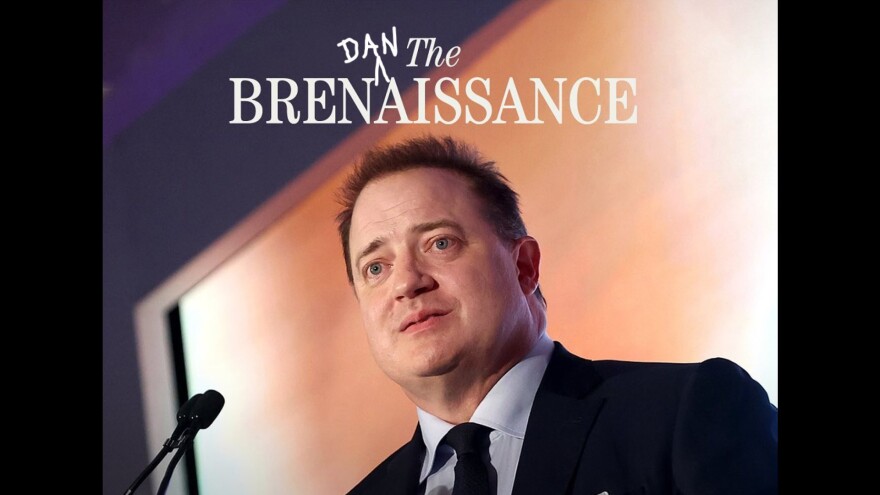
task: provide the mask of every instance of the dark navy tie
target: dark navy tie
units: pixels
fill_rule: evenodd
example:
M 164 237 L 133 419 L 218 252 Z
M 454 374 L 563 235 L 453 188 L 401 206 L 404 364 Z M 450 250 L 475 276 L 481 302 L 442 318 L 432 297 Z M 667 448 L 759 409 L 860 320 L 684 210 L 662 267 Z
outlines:
M 483 460 L 483 455 L 487 450 L 489 442 L 487 437 L 492 429 L 475 423 L 462 423 L 452 428 L 444 438 L 445 443 L 452 447 L 456 451 L 457 461 L 454 470 L 454 479 L 453 495 L 490 495 L 489 488 L 488 470 Z

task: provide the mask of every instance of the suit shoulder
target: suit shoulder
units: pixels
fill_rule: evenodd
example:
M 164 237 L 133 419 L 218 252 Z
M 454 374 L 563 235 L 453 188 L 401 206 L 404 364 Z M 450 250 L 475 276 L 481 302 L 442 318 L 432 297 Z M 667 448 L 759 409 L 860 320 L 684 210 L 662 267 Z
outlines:
M 648 389 L 659 391 L 666 389 L 682 389 L 697 369 L 700 363 L 637 362 L 633 361 L 607 360 L 592 361 L 596 371 L 602 379 L 602 387 L 607 390 L 627 390 L 638 391 Z
M 698 376 L 705 380 L 734 383 L 735 382 L 749 382 L 754 381 L 747 371 L 734 362 L 724 358 L 716 357 L 700 362 L 697 370 Z
M 668 399 L 689 397 L 699 402 L 729 403 L 747 395 L 750 402 L 767 402 L 767 392 L 739 365 L 728 359 L 716 357 L 699 362 L 683 363 L 623 361 L 619 360 L 604 360 L 588 361 L 601 379 L 600 391 L 601 395 L 638 396 L 653 398 L 665 397 Z
M 677 482 L 685 493 L 716 493 L 712 487 L 725 486 L 728 493 L 776 493 L 778 489 L 777 471 L 778 467 L 777 447 L 778 443 L 778 409 L 769 401 L 767 391 L 742 368 L 729 360 L 718 358 L 702 362 L 688 381 L 680 405 L 675 431 L 673 468 L 677 475 Z
M 700 362 L 684 363 L 656 362 L 646 362 L 611 360 L 603 360 L 591 361 L 596 371 L 605 381 L 613 381 L 617 380 L 625 382 L 636 380 L 670 380 L 679 382 L 683 385 L 696 380 L 702 382 L 712 382 L 722 385 L 743 381 L 753 381 L 750 375 L 739 365 L 725 358 L 715 357 Z
M 688 396 L 693 404 L 699 404 L 699 409 L 706 409 L 706 404 L 714 404 L 714 409 L 731 411 L 737 408 L 750 407 L 758 405 L 772 409 L 776 409 L 769 401 L 768 395 L 763 387 L 749 375 L 747 371 L 732 361 L 722 358 L 712 358 L 700 363 L 687 383 Z

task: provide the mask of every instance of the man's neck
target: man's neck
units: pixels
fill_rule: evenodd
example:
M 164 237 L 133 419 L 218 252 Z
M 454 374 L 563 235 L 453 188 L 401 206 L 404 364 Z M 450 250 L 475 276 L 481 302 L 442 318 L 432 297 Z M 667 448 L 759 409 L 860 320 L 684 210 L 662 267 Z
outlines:
M 450 374 L 427 381 L 424 386 L 413 390 L 404 391 L 416 406 L 445 421 L 452 424 L 459 424 L 469 421 L 476 409 L 489 392 L 501 378 L 527 354 L 528 348 L 517 360 L 507 363 L 502 367 L 485 376 L 478 377 L 457 377 Z
M 423 378 L 416 383 L 403 388 L 410 400 L 419 408 L 451 424 L 458 424 L 469 421 L 478 406 L 501 378 L 511 369 L 529 354 L 544 331 L 544 325 L 540 325 L 539 330 L 528 332 L 522 340 L 504 354 L 508 358 L 493 362 L 490 358 L 480 363 L 460 363 L 454 370 L 439 376 Z

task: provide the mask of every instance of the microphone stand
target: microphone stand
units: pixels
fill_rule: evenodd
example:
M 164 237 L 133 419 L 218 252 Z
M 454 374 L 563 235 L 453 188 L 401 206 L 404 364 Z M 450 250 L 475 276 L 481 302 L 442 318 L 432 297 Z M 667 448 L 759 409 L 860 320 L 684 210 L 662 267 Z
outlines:
M 174 434 L 172 437 L 168 438 L 163 445 L 162 449 L 145 469 L 134 481 L 130 487 L 126 491 L 124 495 L 132 495 L 135 491 L 168 453 L 179 445 L 179 443 L 174 441 Z
M 157 495 L 164 495 L 170 482 L 170 479 L 175 468 L 181 458 L 191 447 L 194 439 L 200 428 L 196 427 L 186 429 L 177 444 L 178 450 L 172 458 L 167 467 L 163 478 L 157 491 Z

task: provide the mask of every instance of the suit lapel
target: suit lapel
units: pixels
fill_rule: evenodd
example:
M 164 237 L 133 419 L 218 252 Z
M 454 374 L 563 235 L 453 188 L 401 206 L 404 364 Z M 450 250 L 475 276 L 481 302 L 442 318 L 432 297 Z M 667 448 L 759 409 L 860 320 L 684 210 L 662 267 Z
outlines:
M 417 493 L 422 462 L 422 453 L 425 449 L 419 425 L 417 427 L 413 437 L 390 461 L 387 466 L 384 486 L 388 495 L 412 495 Z
M 513 488 L 513 495 L 543 493 L 564 494 L 579 462 L 584 443 L 603 404 L 603 399 L 589 396 L 589 392 L 595 388 L 601 380 L 590 362 L 572 355 L 556 341 L 552 357 L 538 390 L 530 415 Z

